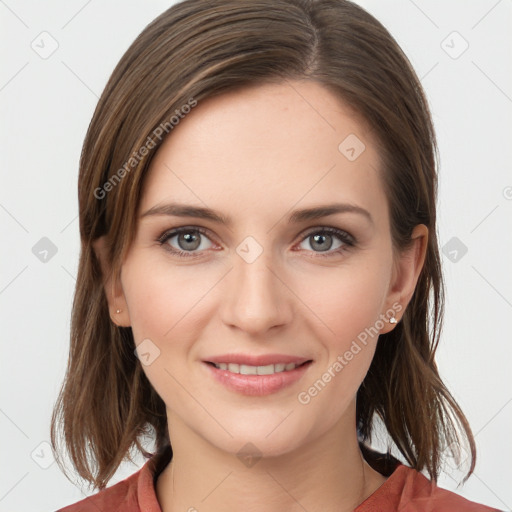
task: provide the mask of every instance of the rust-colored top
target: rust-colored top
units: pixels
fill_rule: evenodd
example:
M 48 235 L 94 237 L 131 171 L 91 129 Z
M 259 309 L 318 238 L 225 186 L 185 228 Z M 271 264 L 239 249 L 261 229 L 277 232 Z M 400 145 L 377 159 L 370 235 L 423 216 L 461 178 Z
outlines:
M 400 463 L 384 483 L 362 503 L 353 512 L 495 512 L 499 510 L 469 501 L 455 493 L 438 487 L 421 473 Z M 156 496 L 155 486 L 156 478 L 168 463 L 171 455 L 168 451 L 150 458 L 141 469 L 126 479 L 92 496 L 59 510 L 59 512 L 162 512 Z

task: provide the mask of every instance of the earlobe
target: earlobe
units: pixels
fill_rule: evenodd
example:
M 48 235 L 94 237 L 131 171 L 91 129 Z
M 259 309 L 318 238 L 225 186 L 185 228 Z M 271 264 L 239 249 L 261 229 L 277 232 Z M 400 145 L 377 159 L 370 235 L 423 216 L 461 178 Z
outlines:
M 119 276 L 113 274 L 113 270 L 108 260 L 106 241 L 106 235 L 94 240 L 92 244 L 94 252 L 100 264 L 102 275 L 103 285 L 109 308 L 109 312 L 112 322 L 119 326 L 128 327 L 131 325 L 127 306 Z
M 423 224 L 418 224 L 413 230 L 411 237 L 412 241 L 411 246 L 400 254 L 394 266 L 392 282 L 390 284 L 390 290 L 386 301 L 387 311 L 391 310 L 395 311 L 394 316 L 397 322 L 390 321 L 389 315 L 386 316 L 386 326 L 381 330 L 381 334 L 391 331 L 397 323 L 399 323 L 412 296 L 416 287 L 419 277 L 425 261 L 428 242 L 428 228 Z

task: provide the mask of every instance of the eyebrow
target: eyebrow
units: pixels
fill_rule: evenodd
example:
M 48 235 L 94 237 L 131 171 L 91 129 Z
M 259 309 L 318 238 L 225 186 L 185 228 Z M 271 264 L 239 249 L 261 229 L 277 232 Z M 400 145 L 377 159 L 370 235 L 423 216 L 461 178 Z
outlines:
M 151 208 L 142 214 L 140 218 L 157 215 L 162 215 L 184 217 L 192 217 L 204 219 L 228 226 L 232 226 L 232 220 L 229 216 L 225 216 L 209 208 L 175 203 L 168 203 L 170 204 L 157 205 Z M 362 207 L 356 205 L 344 203 L 334 203 L 326 205 L 293 211 L 288 217 L 288 223 L 298 223 L 322 218 L 330 215 L 342 213 L 354 213 L 362 215 L 373 225 L 373 219 L 370 213 Z

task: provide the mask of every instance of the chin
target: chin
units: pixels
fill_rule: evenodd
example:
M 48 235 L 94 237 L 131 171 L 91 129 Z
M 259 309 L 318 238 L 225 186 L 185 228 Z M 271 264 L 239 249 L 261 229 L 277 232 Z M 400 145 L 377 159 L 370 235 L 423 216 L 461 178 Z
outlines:
M 297 450 L 310 441 L 311 427 L 303 417 L 299 422 L 297 417 L 292 420 L 294 413 L 284 420 L 274 415 L 262 419 L 260 410 L 260 419 L 256 421 L 249 417 L 239 423 L 232 423 L 224 425 L 233 437 L 221 434 L 211 437 L 211 430 L 203 433 L 203 438 L 210 444 L 225 452 L 236 456 L 242 460 L 246 457 L 259 459 L 264 458 L 284 456 Z

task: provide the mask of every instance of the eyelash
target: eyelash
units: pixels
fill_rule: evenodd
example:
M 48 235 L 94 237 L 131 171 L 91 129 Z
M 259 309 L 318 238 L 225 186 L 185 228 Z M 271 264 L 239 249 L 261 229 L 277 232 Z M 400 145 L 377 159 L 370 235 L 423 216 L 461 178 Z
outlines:
M 327 234 L 336 236 L 344 245 L 334 250 L 325 251 L 325 253 L 313 251 L 317 255 L 314 257 L 330 257 L 341 254 L 357 245 L 357 241 L 353 236 L 342 230 L 330 227 L 322 227 L 313 229 L 303 236 L 299 243 L 301 243 L 313 235 L 318 234 Z M 194 258 L 201 257 L 201 252 L 184 251 L 176 249 L 165 243 L 171 238 L 182 233 L 199 233 L 209 239 L 208 233 L 205 229 L 193 226 L 185 226 L 165 232 L 157 238 L 157 242 L 173 255 L 186 258 Z
M 299 243 L 303 242 L 313 235 L 326 234 L 336 236 L 344 245 L 333 250 L 323 251 L 307 251 L 316 253 L 315 258 L 327 258 L 344 253 L 357 245 L 357 241 L 352 235 L 340 229 L 325 226 L 327 227 L 315 228 L 308 231 L 301 239 Z M 165 232 L 157 238 L 157 242 L 173 255 L 184 258 L 198 258 L 202 256 L 200 252 L 184 251 L 176 249 L 167 244 L 168 240 L 182 233 L 199 233 L 209 239 L 208 231 L 202 228 L 194 226 L 185 226 L 168 231 Z

